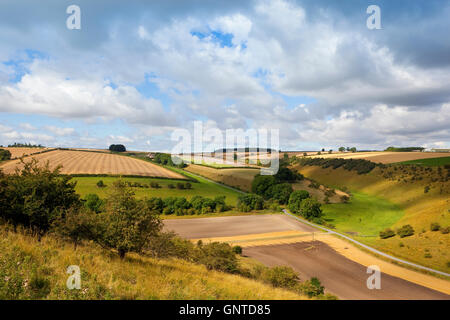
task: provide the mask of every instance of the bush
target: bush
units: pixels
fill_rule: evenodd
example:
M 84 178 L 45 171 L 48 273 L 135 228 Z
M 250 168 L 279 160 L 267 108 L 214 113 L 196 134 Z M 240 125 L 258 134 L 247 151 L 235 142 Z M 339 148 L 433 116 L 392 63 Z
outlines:
M 241 246 L 234 246 L 233 248 L 233 252 L 236 254 L 242 255 L 242 251 L 243 251 Z
M 259 210 L 263 209 L 264 199 L 260 196 L 256 194 L 243 194 L 238 197 L 237 207 L 239 211 L 246 212 L 254 210 Z
M 263 197 L 267 199 L 271 197 L 270 192 L 272 186 L 276 185 L 276 180 L 274 176 L 266 175 L 256 175 L 252 182 L 252 188 L 251 186 L 252 193 L 254 193 Z
M 154 189 L 156 189 L 161 188 L 161 187 L 158 182 L 153 181 L 151 182 L 150 183 L 150 187 Z
M 440 230 L 440 226 L 439 223 L 431 223 L 430 228 L 431 231 L 438 231 Z
M 96 187 L 102 188 L 106 187 L 106 186 L 103 181 L 104 180 L 99 180 L 96 185 L 98 186 Z
M 26 163 L 22 159 L 23 168 L 21 171 L 17 170 L 13 175 L 3 175 L 0 171 L 0 218 L 10 223 L 15 227 L 21 225 L 32 229 L 33 233 L 37 235 L 38 239 L 50 229 L 52 222 L 58 218 L 62 213 L 72 207 L 76 208 L 81 206 L 81 201 L 75 190 L 75 183 L 70 182 L 71 177 L 67 176 L 61 176 L 59 171 L 60 166 L 53 170 L 49 170 L 49 164 L 40 167 L 37 160 L 34 159 Z
M 185 185 L 185 189 L 192 189 L 192 184 L 188 182 L 186 182 Z
M 102 199 L 101 200 L 97 194 L 89 194 L 87 195 L 86 195 L 84 204 L 86 208 L 87 208 L 96 213 L 100 213 L 102 210 L 103 205 L 104 203 Z
M 300 284 L 300 291 L 304 294 L 311 298 L 315 296 L 323 295 L 324 293 L 324 288 L 318 278 L 314 277 L 309 280 L 305 281 L 304 282 Z
M 297 273 L 290 267 L 284 266 L 277 266 L 272 268 L 267 269 L 263 276 L 264 281 L 269 283 L 275 287 L 291 289 L 294 288 L 298 285 L 299 278 Z
M 117 250 L 120 258 L 124 258 L 127 252 L 132 252 L 141 253 L 144 248 L 148 245 L 149 237 L 157 235 L 162 227 L 162 224 L 156 212 L 150 209 L 147 202 L 134 199 L 134 193 L 128 189 L 122 181 L 116 181 L 113 186 L 113 192 L 108 198 L 106 204 L 106 212 L 101 214 L 101 218 L 103 231 L 97 241 L 104 247 L 112 248 Z
M 290 196 L 293 191 L 292 186 L 288 183 L 280 183 L 282 184 L 277 184 L 272 186 L 268 191 L 267 189 L 267 194 L 271 196 L 269 197 L 275 200 L 276 200 L 281 204 L 287 204 L 289 200 Z
M 4 149 L 0 149 L 0 161 L 10 160 L 11 158 L 11 154 L 9 150 Z
M 76 209 L 72 208 L 67 211 L 53 223 L 52 229 L 55 234 L 64 239 L 66 239 L 72 242 L 75 250 L 82 240 L 95 240 L 98 236 L 98 229 L 101 223 L 94 211 L 84 208 Z
M 226 243 L 213 242 L 206 245 L 201 244 L 195 254 L 194 261 L 205 265 L 208 270 L 216 270 L 231 273 L 236 273 L 238 270 L 238 262 L 235 254 L 231 246 Z
M 450 232 L 450 227 L 444 227 L 446 228 L 441 228 L 441 233 L 444 234 L 449 234 Z
M 379 231 L 381 232 L 379 234 L 381 239 L 385 239 L 395 236 L 395 232 L 392 230 L 388 228 L 383 231 Z
M 168 184 L 168 188 L 170 189 L 174 189 L 176 187 L 172 184 Z
M 403 226 L 397 230 L 397 234 L 402 238 L 404 237 L 411 236 L 414 234 L 414 230 L 412 226 L 408 224 Z
M 300 211 L 300 206 L 302 201 L 310 197 L 310 194 L 305 190 L 297 190 L 292 192 L 289 198 L 288 206 L 290 211 L 294 213 L 299 213 Z
M 177 189 L 180 189 L 181 190 L 185 188 L 185 187 L 184 183 L 178 182 L 176 185 Z
M 320 203 L 315 199 L 311 198 L 303 199 L 300 205 L 300 214 L 304 217 L 309 220 L 315 218 L 319 218 L 323 215 Z

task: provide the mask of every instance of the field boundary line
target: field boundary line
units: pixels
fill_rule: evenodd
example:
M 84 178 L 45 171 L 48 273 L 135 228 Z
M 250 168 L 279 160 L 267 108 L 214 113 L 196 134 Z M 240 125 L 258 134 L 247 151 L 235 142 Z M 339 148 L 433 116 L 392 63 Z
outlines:
M 286 209 L 282 209 L 283 213 L 301 222 L 322 230 L 326 231 L 331 234 L 344 238 L 349 241 L 358 245 L 371 252 L 379 255 L 386 258 L 402 263 L 416 268 L 448 277 L 450 277 L 450 274 L 414 263 L 393 256 L 371 247 L 362 243 L 343 234 L 315 224 L 300 218 L 290 213 Z

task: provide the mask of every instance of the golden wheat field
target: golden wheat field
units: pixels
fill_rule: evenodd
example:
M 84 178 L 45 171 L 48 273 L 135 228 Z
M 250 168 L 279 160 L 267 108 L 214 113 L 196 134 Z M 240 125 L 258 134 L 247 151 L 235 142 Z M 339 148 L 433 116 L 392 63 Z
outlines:
M 345 153 L 337 153 L 317 155 L 311 155 L 308 157 L 315 158 L 332 158 L 355 159 L 363 159 L 378 163 L 382 163 L 386 164 L 405 161 L 433 158 L 444 157 L 449 157 L 450 153 L 424 152 L 379 152 L 367 152 Z
M 260 173 L 260 169 L 240 168 L 219 169 L 198 165 L 194 165 L 190 164 L 185 170 L 202 176 L 217 182 L 221 183 L 246 191 L 251 191 L 251 184 L 253 180 L 254 176 Z
M 23 156 L 27 156 L 33 154 L 34 154 L 52 149 L 50 148 L 37 148 L 17 147 L 8 147 L 6 148 L 1 148 L 7 150 L 11 153 L 11 157 L 12 159 L 19 158 Z
M 129 157 L 113 154 L 90 152 L 62 150 L 56 150 L 26 158 L 26 161 L 30 161 L 31 158 L 36 158 L 41 164 L 45 164 L 48 160 L 51 168 L 62 165 L 61 173 L 66 174 L 101 174 L 124 175 L 133 175 L 157 177 L 185 179 L 185 177 L 179 174 L 151 163 Z M 12 173 L 17 168 L 23 166 L 18 159 L 6 163 L 0 167 L 6 173 Z

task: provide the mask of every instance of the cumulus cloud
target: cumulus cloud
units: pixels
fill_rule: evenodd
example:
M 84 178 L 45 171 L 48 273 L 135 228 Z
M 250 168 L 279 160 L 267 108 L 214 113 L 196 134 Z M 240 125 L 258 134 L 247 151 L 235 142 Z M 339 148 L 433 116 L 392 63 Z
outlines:
M 57 137 L 70 137 L 77 134 L 70 122 L 81 120 L 91 125 L 104 124 L 104 136 L 99 137 L 96 131 L 74 137 L 79 144 L 102 145 L 105 139 L 147 148 L 150 139 L 152 148 L 166 148 L 171 131 L 178 127 L 192 128 L 193 120 L 209 121 L 224 130 L 230 128 L 280 128 L 281 147 L 300 149 L 306 146 L 331 146 L 344 142 L 365 147 L 384 147 L 388 144 L 450 144 L 448 109 L 450 98 L 450 80 L 449 45 L 443 39 L 450 26 L 448 16 L 450 5 L 444 1 L 437 1 L 430 5 L 400 1 L 382 3 L 383 30 L 368 31 L 365 24 L 365 3 L 347 5 L 326 0 L 320 1 L 255 0 L 243 3 L 239 1 L 200 2 L 189 5 L 179 2 L 131 1 L 126 6 L 117 1 L 101 2 L 104 7 L 81 0 L 80 7 L 87 12 L 80 32 L 72 32 L 59 25 L 64 5 L 54 2 L 44 10 L 37 4 L 32 5 L 39 14 L 25 17 L 18 22 L 13 13 L 25 2 L 15 1 L 0 5 L 0 60 L 9 63 L 0 64 L 0 112 L 43 115 L 59 119 L 65 123 L 43 128 Z M 117 122 L 126 127 L 127 134 L 117 133 L 115 126 Z M 26 132 L 35 131 L 30 128 L 20 127 Z M 293 104 L 288 101 L 292 98 L 299 101 Z M 8 131 L 19 133 L 18 127 Z M 43 54 L 30 53 L 27 48 Z

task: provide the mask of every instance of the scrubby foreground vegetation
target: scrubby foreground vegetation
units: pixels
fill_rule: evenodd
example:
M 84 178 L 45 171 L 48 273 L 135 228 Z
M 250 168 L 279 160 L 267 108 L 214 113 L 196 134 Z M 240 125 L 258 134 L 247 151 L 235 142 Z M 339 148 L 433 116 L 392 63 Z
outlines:
M 334 298 L 324 294 L 324 289 L 317 278 L 300 280 L 297 273 L 288 267 L 269 267 L 240 263 L 242 249 L 224 243 L 194 244 L 171 233 L 162 232 L 162 222 L 151 201 L 136 199 L 131 189 L 122 181 L 117 181 L 109 197 L 98 206 L 100 199 L 94 197 L 83 202 L 75 192 L 75 185 L 68 176 L 60 176 L 58 168 L 50 170 L 48 166 L 40 166 L 34 161 L 24 165 L 23 169 L 12 175 L 5 175 L 0 172 L 0 299 L 260 299 Z M 82 284 L 80 290 L 69 290 L 66 285 L 68 277 L 67 268 L 74 265 L 80 267 Z

